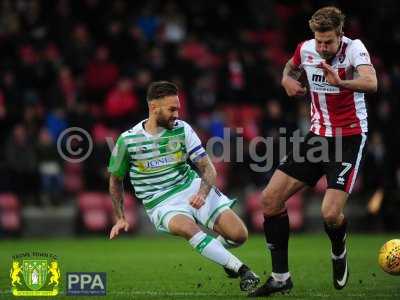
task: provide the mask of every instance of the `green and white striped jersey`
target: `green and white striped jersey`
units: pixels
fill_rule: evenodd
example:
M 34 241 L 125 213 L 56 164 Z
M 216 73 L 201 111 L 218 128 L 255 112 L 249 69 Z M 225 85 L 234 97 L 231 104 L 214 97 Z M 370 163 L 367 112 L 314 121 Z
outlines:
M 162 202 L 165 201 L 175 194 L 189 187 L 194 178 L 198 177 L 197 173 L 193 170 L 187 162 L 188 158 L 194 162 L 207 154 L 206 153 L 198 136 L 193 130 L 190 125 L 185 122 L 180 120 L 176 121 L 174 128 L 171 130 L 166 129 L 160 133 L 155 135 L 151 135 L 144 130 L 145 119 L 132 128 L 122 133 L 119 137 L 111 155 L 108 169 L 111 174 L 123 178 L 129 172 L 130 179 L 131 183 L 134 188 L 137 198 L 141 200 L 146 210 L 150 210 Z

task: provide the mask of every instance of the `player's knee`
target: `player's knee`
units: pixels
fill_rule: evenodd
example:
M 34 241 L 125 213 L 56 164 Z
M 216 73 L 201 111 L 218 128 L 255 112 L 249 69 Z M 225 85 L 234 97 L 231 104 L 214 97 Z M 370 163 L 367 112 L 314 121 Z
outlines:
M 170 222 L 168 227 L 169 227 L 170 232 L 174 235 L 180 236 L 188 240 L 193 236 L 200 231 L 199 227 L 193 222 L 187 221 L 189 222 L 178 222 L 180 223 L 174 222 Z
M 284 206 L 280 198 L 280 193 L 278 190 L 269 188 L 267 186 L 267 188 L 263 190 L 261 197 L 261 202 L 263 210 L 264 215 L 267 216 L 272 216 L 277 214 L 284 209 Z
M 337 224 L 339 219 L 340 219 L 341 212 L 335 209 L 322 209 L 322 216 L 325 222 L 329 225 L 333 225 Z
M 244 226 L 239 226 L 241 227 L 237 229 L 232 240 L 234 242 L 239 245 L 243 244 L 247 241 L 248 237 L 248 232 L 246 227 Z
M 263 207 L 264 208 L 268 208 L 273 207 L 276 205 L 274 204 L 278 202 L 278 193 L 272 189 L 271 189 L 267 187 L 267 188 L 264 189 L 261 194 L 261 203 Z

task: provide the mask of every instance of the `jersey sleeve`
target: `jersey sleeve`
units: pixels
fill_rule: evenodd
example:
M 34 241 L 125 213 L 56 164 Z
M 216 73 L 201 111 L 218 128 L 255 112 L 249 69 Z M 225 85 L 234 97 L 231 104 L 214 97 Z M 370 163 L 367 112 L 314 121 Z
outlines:
M 126 145 L 122 136 L 122 134 L 118 139 L 116 144 L 111 154 L 110 160 L 109 161 L 108 170 L 111 174 L 121 178 L 124 178 L 129 169 L 129 159 Z
M 292 61 L 295 67 L 300 68 L 301 68 L 302 63 L 301 58 L 301 49 L 303 45 L 304 42 L 302 42 L 298 44 L 294 53 L 292 57 Z
M 193 162 L 195 162 L 203 157 L 207 154 L 198 136 L 194 131 L 190 125 L 185 122 L 184 121 L 185 131 L 185 144 L 187 151 L 189 159 Z
M 350 63 L 353 67 L 356 67 L 360 65 L 372 65 L 369 54 L 366 48 L 363 43 L 360 40 L 356 39 L 358 40 L 354 40 L 351 46 L 349 55 Z

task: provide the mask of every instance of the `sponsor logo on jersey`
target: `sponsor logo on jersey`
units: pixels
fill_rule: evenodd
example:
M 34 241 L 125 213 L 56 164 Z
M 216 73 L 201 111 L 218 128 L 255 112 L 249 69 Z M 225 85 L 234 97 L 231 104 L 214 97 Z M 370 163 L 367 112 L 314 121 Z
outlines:
M 171 155 L 169 155 L 163 157 L 151 160 L 146 161 L 145 163 L 145 167 L 150 169 L 154 169 L 167 165 L 176 161 L 176 157 Z
M 317 70 L 313 69 L 308 71 L 308 78 L 310 78 L 310 90 L 315 92 L 332 93 L 338 93 L 341 91 L 338 87 L 330 85 L 326 80 L 325 76 L 323 75 L 322 71 Z
M 328 83 L 327 82 L 325 76 L 321 74 L 312 74 L 312 82 L 317 85 L 322 86 L 326 86 L 324 85 Z

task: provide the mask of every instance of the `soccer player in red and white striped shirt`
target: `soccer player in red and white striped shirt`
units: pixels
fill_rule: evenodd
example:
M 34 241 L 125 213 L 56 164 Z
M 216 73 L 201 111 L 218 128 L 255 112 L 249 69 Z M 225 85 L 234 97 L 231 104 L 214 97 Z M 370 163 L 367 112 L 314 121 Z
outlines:
M 353 187 L 361 164 L 367 138 L 368 125 L 365 93 L 377 91 L 377 78 L 368 53 L 363 43 L 359 39 L 353 40 L 345 37 L 343 33 L 344 15 L 337 7 L 324 7 L 315 12 L 308 24 L 314 34 L 314 38 L 300 43 L 295 51 L 293 56 L 287 63 L 283 72 L 282 85 L 289 96 L 303 96 L 309 92 L 311 100 L 311 129 L 299 147 L 300 157 L 291 152 L 277 169 L 262 194 L 265 236 L 272 259 L 272 273 L 265 284 L 255 291 L 250 296 L 265 296 L 278 292 L 288 292 L 293 286 L 288 266 L 289 221 L 285 205 L 287 199 L 305 186 L 314 186 L 322 176 L 326 176 L 328 185 L 323 199 L 321 211 L 324 220 L 325 230 L 331 240 L 332 246 L 333 284 L 336 289 L 342 289 L 347 283 L 349 272 L 348 268 L 345 242 L 347 221 L 343 213 L 344 206 Z M 309 91 L 295 78 L 299 71 L 306 72 Z M 320 151 L 324 157 L 318 161 L 310 156 Z

